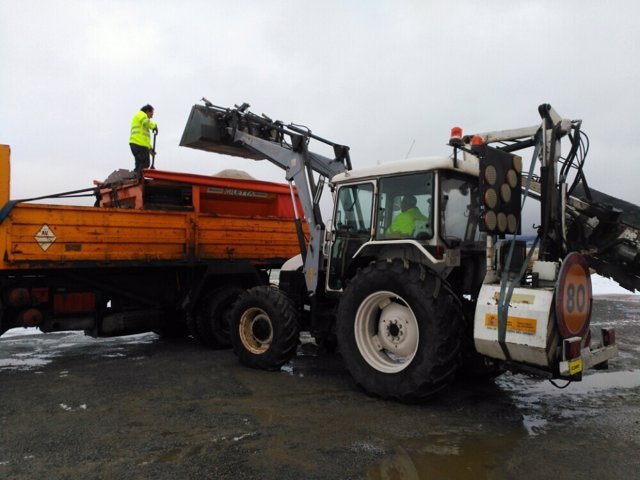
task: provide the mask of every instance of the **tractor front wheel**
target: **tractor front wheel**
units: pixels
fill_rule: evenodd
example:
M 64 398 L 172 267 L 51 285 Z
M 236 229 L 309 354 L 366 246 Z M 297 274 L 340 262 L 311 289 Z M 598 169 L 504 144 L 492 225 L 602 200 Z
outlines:
M 231 338 L 234 351 L 243 364 L 252 368 L 267 370 L 277 370 L 294 356 L 299 339 L 298 314 L 293 301 L 283 292 L 276 288 L 268 286 L 257 286 L 241 294 L 233 306 L 231 313 Z

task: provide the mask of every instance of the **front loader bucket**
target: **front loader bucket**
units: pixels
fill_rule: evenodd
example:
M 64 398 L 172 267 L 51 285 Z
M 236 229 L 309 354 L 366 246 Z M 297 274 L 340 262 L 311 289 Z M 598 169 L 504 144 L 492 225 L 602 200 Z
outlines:
M 200 150 L 258 160 L 265 158 L 244 147 L 233 142 L 231 135 L 228 131 L 229 125 L 229 121 L 225 116 L 228 112 L 214 108 L 198 105 L 193 105 L 179 145 Z

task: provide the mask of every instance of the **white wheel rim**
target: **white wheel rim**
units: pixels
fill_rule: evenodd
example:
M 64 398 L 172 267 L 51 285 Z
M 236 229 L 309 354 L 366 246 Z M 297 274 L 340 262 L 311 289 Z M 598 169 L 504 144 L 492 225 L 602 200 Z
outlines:
M 269 348 L 273 339 L 273 327 L 269 316 L 264 310 L 255 307 L 246 310 L 242 315 L 239 324 L 240 339 L 247 350 L 254 354 L 264 354 Z
M 418 349 L 419 333 L 419 327 L 415 316 L 407 302 L 395 293 L 388 291 L 378 291 L 366 297 L 360 305 L 356 313 L 354 324 L 354 331 L 356 343 L 362 357 L 371 366 L 382 373 L 397 373 L 408 367 L 413 359 Z

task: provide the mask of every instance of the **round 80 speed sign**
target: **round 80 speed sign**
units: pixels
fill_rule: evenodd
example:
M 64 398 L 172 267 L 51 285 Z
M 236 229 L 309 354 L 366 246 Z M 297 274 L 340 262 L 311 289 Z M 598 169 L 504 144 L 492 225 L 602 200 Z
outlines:
M 575 251 L 566 256 L 560 269 L 555 295 L 556 322 L 562 338 L 576 337 L 584 337 L 589 328 L 592 302 L 592 294 L 591 279 L 588 264 L 582 255 Z

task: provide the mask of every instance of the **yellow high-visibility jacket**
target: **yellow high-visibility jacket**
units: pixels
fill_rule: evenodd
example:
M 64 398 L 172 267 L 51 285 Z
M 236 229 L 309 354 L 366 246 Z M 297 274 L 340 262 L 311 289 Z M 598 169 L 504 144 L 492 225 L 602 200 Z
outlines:
M 418 208 L 412 207 L 400 213 L 394 220 L 389 228 L 387 233 L 394 234 L 411 235 L 415 228 L 416 221 L 425 221 L 429 219 L 422 214 Z
M 154 130 L 157 126 L 147 115 L 144 111 L 138 111 L 134 116 L 131 123 L 131 130 L 129 143 L 139 145 L 151 149 L 152 147 L 150 137 L 150 130 Z

